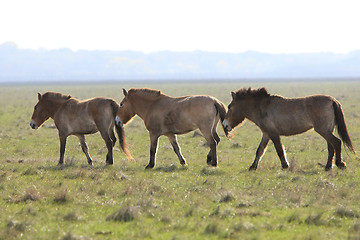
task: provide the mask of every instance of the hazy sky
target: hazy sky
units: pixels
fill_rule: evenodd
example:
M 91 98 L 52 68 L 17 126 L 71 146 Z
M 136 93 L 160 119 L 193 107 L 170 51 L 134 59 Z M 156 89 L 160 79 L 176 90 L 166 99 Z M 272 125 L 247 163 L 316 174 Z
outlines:
M 7 42 L 16 42 L 20 48 L 46 49 L 69 48 L 74 50 L 85 49 L 92 50 L 96 49 L 107 50 L 137 50 L 147 52 L 152 52 L 164 50 L 181 51 L 192 51 L 196 50 L 230 52 L 240 53 L 249 50 L 274 53 L 322 52 L 326 51 L 337 52 L 347 52 L 353 50 L 360 50 L 360 1 L 354 0 L 260 0 L 221 0 L 217 1 L 207 0 L 103 0 L 96 1 L 87 0 L 5 0 L 0 2 L 0 44 Z

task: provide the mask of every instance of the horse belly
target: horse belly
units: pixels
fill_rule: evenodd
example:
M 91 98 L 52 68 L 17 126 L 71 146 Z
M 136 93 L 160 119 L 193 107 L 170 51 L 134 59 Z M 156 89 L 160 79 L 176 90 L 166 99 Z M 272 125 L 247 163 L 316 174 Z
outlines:
M 187 120 L 182 121 L 180 118 L 179 121 L 177 123 L 171 124 L 165 124 L 166 133 L 167 132 L 177 134 L 185 134 L 198 128 L 194 123 L 190 122 Z
M 286 122 L 285 120 L 282 124 L 278 124 L 278 131 L 280 135 L 289 136 L 303 133 L 313 128 L 313 125 L 311 121 L 305 117 L 300 117 L 302 118 L 293 119 L 295 118 L 289 118 Z
M 302 128 L 295 128 L 289 129 L 285 131 L 280 132 L 279 136 L 280 135 L 285 136 L 290 136 L 300 134 L 306 132 L 314 127 L 304 127 Z
M 185 134 L 197 129 L 197 126 L 188 126 L 185 128 L 176 128 L 171 131 L 175 134 Z
M 87 121 L 87 122 L 82 123 L 81 130 L 83 134 L 92 134 L 97 132 L 98 130 L 97 126 L 96 126 L 95 122 L 91 121 Z
M 81 121 L 77 120 L 79 121 L 74 121 L 69 123 L 68 129 L 70 130 L 70 134 L 92 134 L 97 132 L 98 130 L 98 129 L 94 121 L 89 120 L 85 121 Z

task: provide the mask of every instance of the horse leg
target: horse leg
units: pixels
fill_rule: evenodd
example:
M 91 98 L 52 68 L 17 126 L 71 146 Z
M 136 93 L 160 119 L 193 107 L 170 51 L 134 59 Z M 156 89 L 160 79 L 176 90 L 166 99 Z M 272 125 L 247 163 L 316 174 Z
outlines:
M 150 133 L 150 159 L 149 163 L 145 168 L 145 169 L 149 169 L 154 167 L 155 165 L 155 160 L 159 136 L 154 134 Z
M 58 164 L 59 165 L 63 165 L 64 161 L 65 148 L 66 146 L 67 136 L 60 136 L 60 135 L 59 133 L 60 143 L 60 158 Z
M 207 157 L 207 164 L 216 167 L 217 165 L 217 152 L 216 154 L 217 141 L 215 140 L 213 135 L 211 131 L 206 130 L 202 129 L 200 129 L 200 130 L 210 147 L 210 151 Z M 211 159 L 210 161 L 208 160 Z M 209 157 L 210 155 L 210 159 Z
M 326 172 L 327 171 L 331 169 L 332 167 L 333 159 L 335 151 L 334 147 L 328 142 L 327 141 L 328 147 L 328 158 L 327 163 L 325 167 Z
M 109 134 L 113 144 L 113 148 L 115 145 L 117 140 L 114 133 L 113 128 L 109 130 Z
M 270 137 L 274 144 L 276 150 L 281 162 L 282 168 L 285 169 L 289 167 L 289 165 L 287 161 L 285 153 L 284 148 L 281 142 L 280 137 L 279 135 L 274 135 Z
M 332 135 L 334 139 L 334 144 L 333 146 L 335 150 L 335 163 L 337 167 L 341 169 L 345 169 L 346 168 L 346 164 L 343 160 L 342 162 L 341 153 L 341 140 L 336 137 L 333 135 Z
M 113 163 L 113 141 L 111 140 L 109 135 L 107 131 L 101 130 L 99 129 L 100 132 L 103 139 L 104 139 L 106 146 L 108 150 L 108 152 L 106 156 L 106 164 L 108 165 L 112 165 Z
M 168 134 L 166 135 L 171 143 L 173 148 L 179 159 L 181 165 L 187 165 L 186 161 L 182 155 L 181 152 L 181 150 L 177 142 L 177 139 L 175 134 Z
M 89 166 L 90 165 L 92 165 L 92 160 L 90 155 L 89 154 L 87 145 L 85 140 L 85 136 L 82 134 L 80 134 L 75 136 L 79 137 L 78 138 L 80 142 L 82 150 L 85 154 L 87 158 Z
M 341 169 L 345 169 L 346 168 L 346 164 L 343 160 L 342 162 L 341 153 L 341 140 L 334 136 L 333 136 L 336 140 L 334 144 L 335 152 L 336 156 L 335 154 L 335 163 L 337 167 Z
M 256 152 L 256 156 L 254 161 L 250 167 L 249 170 L 256 170 L 259 162 L 261 159 L 266 150 L 268 143 L 270 139 L 264 132 L 260 143 L 258 147 Z
M 325 170 L 330 170 L 332 167 L 332 161 L 334 154 L 334 150 L 335 152 L 335 159 L 336 157 L 335 163 L 337 167 L 341 169 L 345 169 L 346 167 L 346 163 L 342 161 L 341 156 L 341 140 L 334 136 L 331 131 L 323 132 L 316 129 L 314 130 L 319 133 L 328 143 L 328 153 L 329 151 L 327 166 L 326 164 Z
M 215 139 L 217 145 L 218 145 L 220 141 L 220 137 L 218 135 L 216 131 L 216 127 L 214 127 L 212 131 L 213 138 Z M 207 164 L 211 164 L 212 158 L 211 150 L 210 150 L 207 156 Z
M 215 140 L 217 145 L 218 143 L 219 145 L 220 139 L 220 138 L 217 133 L 215 128 L 214 130 L 213 128 L 212 134 L 213 132 L 213 137 Z

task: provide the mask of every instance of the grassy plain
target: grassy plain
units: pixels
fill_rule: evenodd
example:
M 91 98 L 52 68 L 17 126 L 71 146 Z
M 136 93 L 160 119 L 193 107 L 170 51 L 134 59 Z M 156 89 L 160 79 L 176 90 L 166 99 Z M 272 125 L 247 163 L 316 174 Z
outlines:
M 174 96 L 194 94 L 208 94 L 216 97 L 227 105 L 231 100 L 230 91 L 249 86 L 255 87 L 266 86 L 271 93 L 294 97 L 318 93 L 332 95 L 342 102 L 350 134 L 356 149 L 360 148 L 360 82 L 319 81 L 315 82 L 244 82 L 214 83 L 162 83 L 55 85 L 0 85 L 0 239 L 20 238 L 25 239 L 360 239 L 360 161 L 348 151 L 342 154 L 347 164 L 347 170 L 333 169 L 327 173 L 318 163 L 326 164 L 327 148 L 326 141 L 312 131 L 296 136 L 282 138 L 291 167 L 284 172 L 271 143 L 256 172 L 249 172 L 248 168 L 252 162 L 262 133 L 250 121 L 234 131 L 235 137 L 229 142 L 219 126 L 218 131 L 222 140 L 218 146 L 219 168 L 206 167 L 206 155 L 209 150 L 203 138 L 190 133 L 178 137 L 183 154 L 190 166 L 182 168 L 166 137 L 160 138 L 156 167 L 152 170 L 143 170 L 149 159 L 149 136 L 141 119 L 137 117 L 125 127 L 127 139 L 136 162 L 128 162 L 124 154 L 116 147 L 113 166 L 105 166 L 106 147 L 99 133 L 87 136 L 87 141 L 95 166 L 89 167 L 76 137 L 69 137 L 65 156 L 66 162 L 64 167 L 57 167 L 59 143 L 57 132 L 51 119 L 47 121 L 44 126 L 35 131 L 28 127 L 33 108 L 37 100 L 36 92 L 59 91 L 83 99 L 99 96 L 112 97 L 118 101 L 122 99 L 121 88 L 138 87 L 148 87 L 160 89 L 166 94 Z

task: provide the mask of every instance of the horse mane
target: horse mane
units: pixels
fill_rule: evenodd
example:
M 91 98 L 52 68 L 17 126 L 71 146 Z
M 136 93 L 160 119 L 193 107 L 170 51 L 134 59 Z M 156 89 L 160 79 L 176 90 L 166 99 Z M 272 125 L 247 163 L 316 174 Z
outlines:
M 138 89 L 133 88 L 128 91 L 128 94 L 133 94 L 140 95 L 146 97 L 155 97 L 164 96 L 164 94 L 159 90 L 152 89 L 146 88 L 136 88 Z
M 236 99 L 239 99 L 247 97 L 252 97 L 256 99 L 261 99 L 265 98 L 270 97 L 270 95 L 267 91 L 266 88 L 252 89 L 250 86 L 248 89 L 244 88 L 240 89 L 234 93 L 236 97 Z
M 47 92 L 42 95 L 43 100 L 44 98 L 47 99 L 65 100 L 67 100 L 71 98 L 71 95 L 65 95 L 60 93 L 52 92 Z

